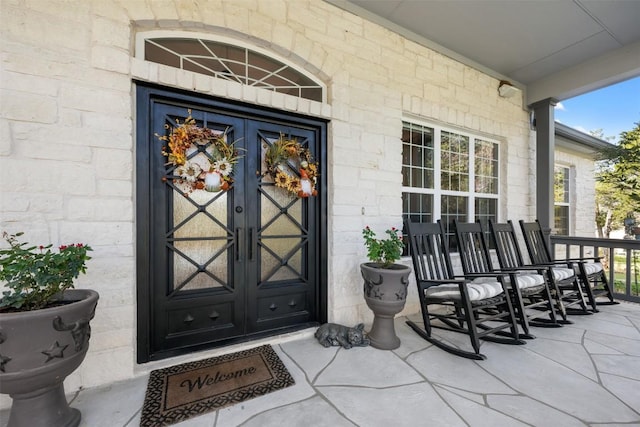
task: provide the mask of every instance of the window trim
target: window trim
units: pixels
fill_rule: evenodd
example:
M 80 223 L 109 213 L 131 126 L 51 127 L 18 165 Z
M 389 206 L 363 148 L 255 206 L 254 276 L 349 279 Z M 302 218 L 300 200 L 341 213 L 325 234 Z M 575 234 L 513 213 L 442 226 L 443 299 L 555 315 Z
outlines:
M 573 187 L 573 172 L 574 168 L 572 165 L 560 163 L 556 163 L 554 166 L 554 186 L 555 184 L 555 174 L 557 169 L 561 169 L 566 170 L 567 182 L 567 202 L 559 202 L 554 199 L 553 205 L 554 207 L 554 230 L 555 228 L 555 207 L 567 207 L 567 235 L 572 235 L 572 230 L 574 222 L 572 219 L 573 203 L 572 205 Z M 555 194 L 555 188 L 554 191 Z
M 321 100 L 317 101 L 301 96 L 291 95 L 287 95 L 315 102 L 327 103 L 327 86 L 314 74 L 294 63 L 290 60 L 271 51 L 234 38 L 230 37 L 207 33 L 175 30 L 151 30 L 137 32 L 135 36 L 135 58 L 145 61 L 145 44 L 147 40 L 166 38 L 201 40 L 226 44 L 253 52 L 270 58 L 283 64 L 312 81 L 317 85 L 321 92 Z M 168 65 L 151 62 L 160 66 L 176 68 Z M 257 86 L 257 89 L 271 90 L 266 87 Z M 199 74 L 194 71 L 184 70 L 184 71 Z
M 503 157 L 502 148 L 502 140 L 495 136 L 456 127 L 451 125 L 404 115 L 402 121 L 402 130 L 406 123 L 433 129 L 434 149 L 433 158 L 434 170 L 434 183 L 433 188 L 421 188 L 402 185 L 401 189 L 402 193 L 410 193 L 429 194 L 433 196 L 433 208 L 432 217 L 435 222 L 442 217 L 442 209 L 441 196 L 462 196 L 467 197 L 468 220 L 475 221 L 475 199 L 480 198 L 496 199 L 496 218 L 501 219 L 502 177 L 501 157 Z M 441 169 L 442 165 L 441 158 L 441 135 L 442 131 L 458 134 L 469 138 L 469 191 L 464 192 L 460 191 L 442 189 Z M 498 153 L 497 174 L 497 193 L 481 193 L 475 191 L 475 140 L 481 140 L 497 144 Z M 405 162 L 401 162 L 401 171 L 405 168 Z M 407 214 L 403 210 L 403 215 Z

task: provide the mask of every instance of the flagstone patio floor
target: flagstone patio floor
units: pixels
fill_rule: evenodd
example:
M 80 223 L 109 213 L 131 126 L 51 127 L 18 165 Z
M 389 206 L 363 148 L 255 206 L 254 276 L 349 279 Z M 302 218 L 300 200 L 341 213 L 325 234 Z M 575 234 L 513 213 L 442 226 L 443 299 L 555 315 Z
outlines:
M 521 347 L 487 342 L 480 347 L 488 360 L 472 361 L 451 355 L 419 338 L 404 322 L 406 318 L 396 318 L 396 331 L 402 342 L 397 350 L 384 351 L 369 347 L 360 347 L 347 350 L 336 347 L 324 348 L 316 342 L 312 329 L 299 334 L 292 340 L 271 344 L 295 380 L 296 385 L 176 424 L 181 427 L 356 426 L 586 426 L 640 426 L 640 304 L 624 303 L 613 306 L 602 306 L 600 312 L 590 316 L 572 316 L 573 324 L 556 329 L 534 328 L 535 338 Z M 71 397 L 71 405 L 82 412 L 81 426 L 92 427 L 138 426 L 148 378 L 145 376 L 99 388 L 83 390 Z M 450 341 L 468 347 L 467 336 L 440 332 Z M 2 425 L 6 424 L 9 413 L 6 409 L 0 413 Z

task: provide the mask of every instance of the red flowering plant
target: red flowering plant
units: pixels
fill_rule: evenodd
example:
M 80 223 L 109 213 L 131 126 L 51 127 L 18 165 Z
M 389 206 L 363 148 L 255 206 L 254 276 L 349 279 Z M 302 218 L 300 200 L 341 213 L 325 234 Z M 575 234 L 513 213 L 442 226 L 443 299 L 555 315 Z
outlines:
M 61 296 L 63 291 L 74 287 L 73 280 L 86 271 L 86 261 L 91 259 L 86 253 L 92 250 L 89 246 L 79 243 L 60 246 L 57 251 L 52 250 L 52 245 L 42 246 L 30 246 L 25 242 L 20 242 L 17 238 L 24 233 L 9 234 L 3 231 L 2 237 L 8 243 L 9 247 L 0 249 L 0 282 L 4 282 L 5 289 L 0 300 L 0 311 L 26 311 L 40 309 L 52 304 Z
M 389 237 L 386 239 L 377 239 L 375 233 L 367 225 L 362 232 L 367 250 L 367 255 L 370 261 L 379 264 L 383 268 L 390 268 L 394 263 L 396 261 L 400 259 L 404 245 L 401 236 L 400 231 L 394 227 L 385 231 L 385 232 Z

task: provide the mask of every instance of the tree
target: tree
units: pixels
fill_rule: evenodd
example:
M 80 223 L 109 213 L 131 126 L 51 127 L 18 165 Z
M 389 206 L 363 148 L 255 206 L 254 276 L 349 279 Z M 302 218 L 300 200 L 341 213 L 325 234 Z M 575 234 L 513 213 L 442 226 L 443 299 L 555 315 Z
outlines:
M 625 218 L 639 219 L 640 211 L 640 122 L 637 122 L 632 130 L 620 133 L 620 141 L 618 145 L 602 152 L 602 159 L 599 163 L 599 169 L 596 176 L 596 223 L 598 227 L 598 233 L 600 237 L 608 237 L 611 230 L 622 226 Z
M 598 129 L 589 131 L 589 134 L 595 137 L 608 142 L 613 143 L 615 139 L 615 136 L 605 136 L 602 128 Z

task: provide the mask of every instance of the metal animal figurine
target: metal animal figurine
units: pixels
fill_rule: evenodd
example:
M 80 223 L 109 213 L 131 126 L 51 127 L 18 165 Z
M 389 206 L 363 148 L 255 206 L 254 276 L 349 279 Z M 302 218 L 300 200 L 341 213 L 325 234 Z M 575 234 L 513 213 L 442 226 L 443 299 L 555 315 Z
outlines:
M 332 323 L 327 323 L 320 326 L 316 332 L 315 335 L 319 343 L 325 347 L 336 346 L 341 346 L 346 349 L 350 349 L 354 346 L 366 346 L 370 343 L 369 339 L 365 337 L 364 328 L 364 324 L 357 324 L 354 328 Z

